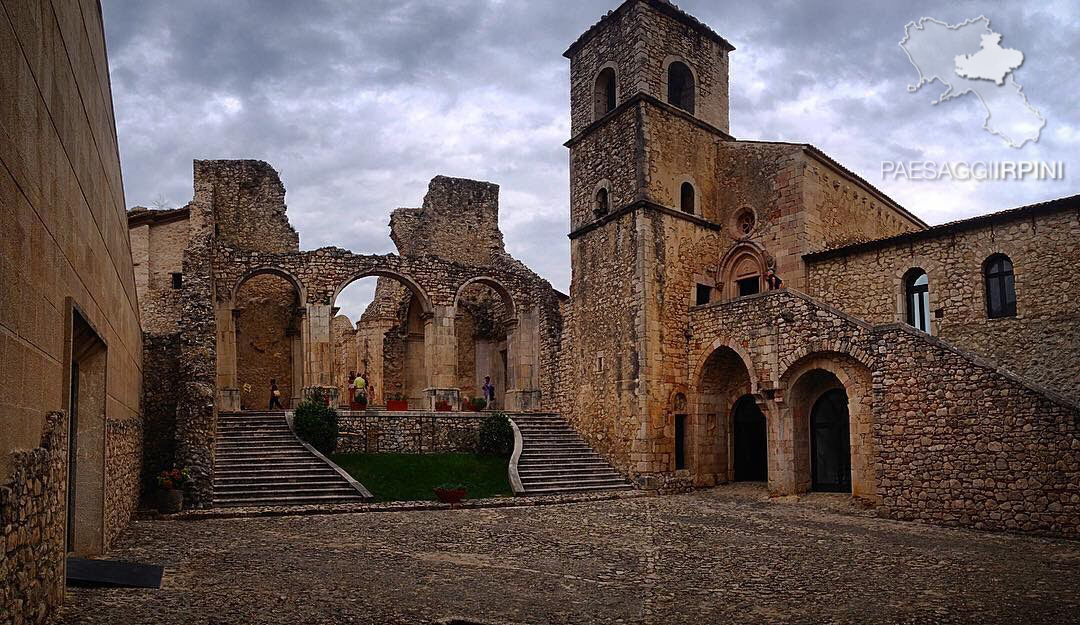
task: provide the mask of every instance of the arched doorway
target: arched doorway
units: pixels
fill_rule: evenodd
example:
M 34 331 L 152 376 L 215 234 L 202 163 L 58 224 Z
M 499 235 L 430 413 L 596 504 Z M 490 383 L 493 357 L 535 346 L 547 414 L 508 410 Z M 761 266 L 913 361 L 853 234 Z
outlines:
M 689 426 L 694 444 L 688 468 L 692 471 L 695 485 L 704 486 L 735 479 L 734 466 L 738 443 L 734 440 L 735 408 L 740 399 L 753 393 L 751 374 L 741 355 L 729 346 L 720 345 L 702 362 L 697 387 L 696 402 L 692 409 Z
M 815 491 L 851 493 L 851 460 L 850 425 L 847 394 L 840 388 L 828 390 L 815 402 L 810 415 L 810 428 L 812 487 Z
M 469 280 L 458 289 L 455 299 L 458 368 L 458 386 L 463 402 L 473 399 L 484 399 L 484 386 L 489 383 L 495 388 L 494 404 L 488 404 L 488 408 L 519 410 L 521 397 L 520 390 L 536 388 L 538 382 L 533 379 L 538 359 L 535 348 L 539 340 L 520 340 L 529 337 L 539 337 L 535 318 L 527 315 L 519 317 L 513 297 L 504 285 L 489 276 Z
M 287 409 L 300 399 L 303 366 L 301 297 L 296 285 L 290 280 L 275 271 L 248 276 L 235 290 L 233 303 L 236 343 L 236 377 L 241 410 L 266 410 L 270 402 L 272 380 L 277 384 L 280 404 Z
M 733 481 L 765 482 L 768 478 L 767 457 L 767 432 L 766 419 L 752 395 L 745 395 L 736 402 L 732 416 L 733 448 Z

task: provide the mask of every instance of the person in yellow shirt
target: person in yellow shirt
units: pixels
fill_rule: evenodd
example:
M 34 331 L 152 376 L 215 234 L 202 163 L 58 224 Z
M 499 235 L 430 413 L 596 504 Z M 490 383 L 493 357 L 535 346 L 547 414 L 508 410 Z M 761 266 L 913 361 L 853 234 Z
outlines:
M 367 400 L 366 393 L 367 382 L 363 375 L 358 375 L 353 381 L 353 385 L 355 393 L 355 397 L 358 402 L 363 398 L 365 402 Z

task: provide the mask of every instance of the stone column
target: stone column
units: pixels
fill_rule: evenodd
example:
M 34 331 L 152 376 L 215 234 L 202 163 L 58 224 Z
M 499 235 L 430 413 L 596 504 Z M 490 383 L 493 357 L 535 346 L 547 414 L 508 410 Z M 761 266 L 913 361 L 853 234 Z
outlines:
M 303 380 L 294 380 L 294 386 L 304 389 L 301 398 L 316 389 L 328 389 L 333 387 L 332 363 L 332 348 L 330 328 L 332 306 L 328 304 L 307 304 L 304 308 L 304 319 L 301 324 L 302 331 L 300 352 L 304 355 Z
M 455 312 L 453 306 L 434 306 L 434 313 L 425 313 L 424 318 L 425 352 L 425 362 L 429 386 L 425 389 L 429 402 L 429 408 L 434 410 L 437 403 L 443 401 L 448 402 L 453 410 L 460 410 L 460 390 L 457 386 L 457 344 L 455 328 Z
M 537 309 L 533 308 L 526 312 L 521 313 L 518 319 L 510 319 L 503 321 L 507 331 L 507 376 L 510 386 L 505 393 L 505 406 L 508 411 L 523 412 L 539 410 L 541 394 L 539 387 L 539 341 Z
M 775 401 L 758 402 L 767 420 L 768 488 L 771 495 L 778 496 L 792 495 L 798 493 L 796 445 L 801 443 L 795 433 L 795 421 L 792 408 L 783 401 L 782 395 L 777 393 Z
M 228 412 L 241 410 L 237 376 L 237 357 L 236 318 L 240 311 L 233 306 L 232 302 L 218 302 L 216 306 L 216 318 L 217 368 L 218 410 Z

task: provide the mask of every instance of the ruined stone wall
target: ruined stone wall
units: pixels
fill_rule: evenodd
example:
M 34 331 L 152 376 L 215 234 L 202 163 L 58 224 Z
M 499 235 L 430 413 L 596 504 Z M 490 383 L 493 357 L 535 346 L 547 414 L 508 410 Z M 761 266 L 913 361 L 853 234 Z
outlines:
M 430 255 L 464 264 L 482 266 L 490 264 L 492 255 L 505 253 L 502 233 L 498 226 L 499 186 L 490 183 L 440 176 L 432 179 L 420 209 L 399 209 L 391 215 L 391 237 L 402 256 Z
M 143 459 L 143 421 L 138 419 L 108 419 L 106 423 L 106 474 L 112 478 L 112 485 L 105 490 L 105 545 L 106 549 L 125 528 L 138 507 L 140 496 L 144 482 Z
M 476 440 L 481 426 L 487 415 L 480 413 L 469 413 L 411 412 L 407 414 L 370 411 L 362 414 L 342 415 L 339 420 L 339 435 L 337 453 L 471 453 L 475 451 Z
M 998 223 L 962 230 L 946 227 L 912 241 L 897 241 L 808 261 L 809 293 L 853 315 L 875 323 L 902 322 L 906 319 L 903 278 L 908 270 L 918 267 L 927 272 L 930 282 L 930 309 L 942 313 L 931 317 L 932 334 L 978 353 L 1030 379 L 1065 393 L 1080 392 L 1080 308 L 1080 283 L 1073 274 L 1080 259 L 1080 220 L 1075 210 L 1061 210 L 1047 214 L 1029 215 L 1021 212 Z M 982 265 L 992 254 L 1005 254 L 1013 261 L 1018 316 L 1001 319 L 988 319 Z
M 726 133 L 729 125 L 728 96 L 728 54 L 723 45 L 701 31 L 674 17 L 657 2 L 646 1 L 627 4 L 608 15 L 577 44 L 568 51 L 571 61 L 571 110 L 572 132 L 575 136 L 595 120 L 594 92 L 597 76 L 605 66 L 611 64 L 616 70 L 618 104 L 641 91 L 667 102 L 667 69 L 671 60 L 680 60 L 691 68 L 696 81 L 695 115 Z
M 144 338 L 143 369 L 145 377 L 143 390 L 144 434 L 143 463 L 144 471 L 143 484 L 152 484 L 153 477 L 159 472 L 173 467 L 175 462 L 177 407 L 181 392 L 180 347 L 180 333 L 160 335 L 146 334 Z
M 338 315 L 331 320 L 331 342 L 333 346 L 333 353 L 334 385 L 338 390 L 339 404 L 348 406 L 349 400 L 349 392 L 348 387 L 351 382 L 348 373 L 360 371 L 364 368 L 358 366 L 357 344 L 358 340 L 357 332 L 348 317 L 344 315 Z
M 47 623 L 62 605 L 65 585 L 65 531 L 68 442 L 68 422 L 64 413 L 56 412 L 47 415 L 47 424 L 39 447 L 9 453 L 5 463 L 9 468 L 8 476 L 0 488 L 0 624 Z
M 299 250 L 299 238 L 286 217 L 285 189 L 276 171 L 266 162 L 253 160 L 195 160 L 195 177 L 197 187 L 201 182 L 213 189 L 211 207 L 216 228 L 215 239 L 217 244 L 244 251 L 286 252 Z
M 299 303 L 295 288 L 287 281 L 275 275 L 258 275 L 247 281 L 237 293 L 235 303 L 238 313 L 236 317 L 237 355 L 237 378 L 241 396 L 241 407 L 246 410 L 259 410 L 267 408 L 270 397 L 270 380 L 275 378 L 281 392 L 280 403 L 287 408 L 301 394 L 293 378 L 294 342 L 300 330 L 297 315 Z

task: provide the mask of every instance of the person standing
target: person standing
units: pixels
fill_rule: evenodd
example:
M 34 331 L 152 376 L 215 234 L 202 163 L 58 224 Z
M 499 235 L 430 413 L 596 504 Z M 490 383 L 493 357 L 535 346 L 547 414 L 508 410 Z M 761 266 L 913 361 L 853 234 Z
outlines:
M 494 409 L 495 405 L 495 386 L 491 381 L 489 376 L 485 376 L 485 381 L 482 387 L 482 391 L 488 407 L 490 409 Z
M 354 385 L 356 401 L 360 402 L 362 397 L 366 403 L 366 387 L 367 385 L 365 377 L 361 374 L 354 379 Z
M 283 410 L 283 407 L 280 401 L 281 396 L 281 392 L 276 382 L 276 379 L 272 378 L 270 381 L 270 393 L 269 410 L 274 410 L 275 406 L 279 410 Z
M 783 280 L 776 274 L 774 270 L 769 269 L 766 276 L 766 283 L 769 290 L 778 290 L 783 288 Z
M 355 371 L 350 371 L 346 380 L 347 384 L 347 393 L 348 401 L 350 405 L 355 402 L 354 381 L 356 376 Z

